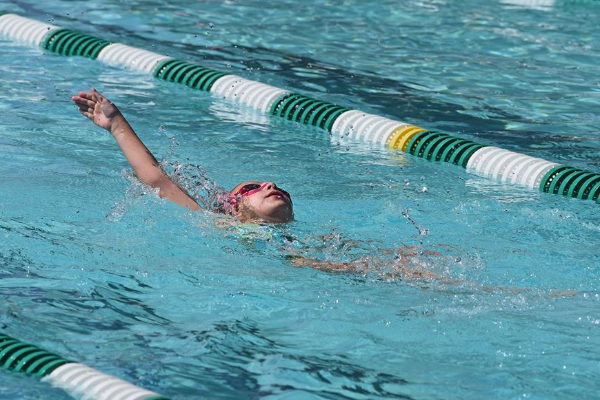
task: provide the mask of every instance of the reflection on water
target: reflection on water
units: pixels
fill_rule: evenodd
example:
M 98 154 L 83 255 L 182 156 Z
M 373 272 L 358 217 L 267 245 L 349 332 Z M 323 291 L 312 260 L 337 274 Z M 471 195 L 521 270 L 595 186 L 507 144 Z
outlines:
M 0 42 L 0 330 L 174 398 L 364 399 L 423 398 L 499 399 L 536 396 L 544 399 L 593 398 L 597 394 L 598 302 L 598 213 L 594 203 L 549 196 L 467 175 L 462 169 L 372 147 L 227 103 L 208 94 L 82 58 L 58 57 Z M 598 99 L 597 2 L 567 1 L 390 1 L 220 2 L 133 2 L 125 9 L 121 1 L 106 0 L 100 5 L 87 1 L 55 1 L 50 8 L 33 1 L 8 2 L 5 7 L 31 17 L 172 56 L 340 104 L 539 157 L 598 170 Z M 135 179 L 112 137 L 85 122 L 68 99 L 70 95 L 96 86 L 120 106 L 146 144 L 186 189 L 210 203 L 209 194 L 248 179 L 274 180 L 293 193 L 297 220 L 283 227 L 230 230 L 218 227 L 218 215 L 185 211 L 161 199 Z M 0 398 L 62 399 L 66 396 L 23 377 L 3 373 Z M 294 263 L 294 256 L 357 267 L 348 274 L 335 274 Z M 438 275 L 434 279 L 398 274 L 398 265 Z

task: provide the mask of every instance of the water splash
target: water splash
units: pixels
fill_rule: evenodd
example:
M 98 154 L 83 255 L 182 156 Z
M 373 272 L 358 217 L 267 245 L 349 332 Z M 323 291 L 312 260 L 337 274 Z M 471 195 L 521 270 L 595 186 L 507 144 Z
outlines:
M 409 208 L 402 210 L 402 213 L 403 217 L 410 221 L 414 227 L 418 230 L 420 236 L 425 236 L 429 235 L 429 229 L 426 228 L 421 225 L 413 218 L 409 215 Z
M 124 198 L 116 203 L 113 207 L 110 213 L 106 216 L 109 221 L 118 222 L 128 213 L 137 201 L 148 194 L 152 194 L 158 197 L 158 189 L 149 186 L 139 181 L 132 171 L 126 169 L 121 172 L 121 176 L 130 182 L 130 186 L 126 190 Z
M 183 164 L 176 161 L 170 161 L 166 159 L 160 162 L 161 167 L 170 178 L 184 190 L 188 192 L 201 207 L 208 210 L 219 212 L 223 212 L 223 199 L 227 199 L 231 193 L 228 190 L 217 184 L 210 178 L 205 170 L 200 165 L 188 164 Z

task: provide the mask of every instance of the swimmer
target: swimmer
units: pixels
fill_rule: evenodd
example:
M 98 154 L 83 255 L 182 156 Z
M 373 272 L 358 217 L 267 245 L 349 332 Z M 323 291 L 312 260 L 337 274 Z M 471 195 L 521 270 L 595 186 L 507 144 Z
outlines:
M 241 222 L 276 223 L 285 223 L 294 219 L 292 201 L 289 194 L 271 182 L 249 181 L 238 184 L 230 191 L 223 190 L 216 194 L 216 201 L 202 202 L 203 206 L 163 171 L 155 157 L 139 138 L 131 126 L 116 106 L 93 88 L 90 92 L 82 92 L 71 98 L 79 108 L 81 114 L 112 134 L 133 169 L 136 176 L 141 182 L 157 189 L 160 197 L 165 198 L 190 210 L 207 210 L 231 215 Z M 349 262 L 334 262 L 314 259 L 308 254 L 302 254 L 305 246 L 300 245 L 298 249 L 292 250 L 288 248 L 286 258 L 292 259 L 292 264 L 297 267 L 309 267 L 332 273 L 346 272 L 353 273 L 365 273 L 370 270 L 376 270 L 388 264 L 387 259 L 376 257 L 368 257 Z M 432 273 L 422 266 L 415 267 L 409 264 L 423 256 L 414 248 L 405 246 L 396 254 L 398 259 L 394 261 L 392 277 L 410 280 L 441 279 L 439 275 Z M 296 240 L 269 229 L 264 236 L 282 244 L 297 243 Z M 233 226 L 228 221 L 219 221 L 218 225 L 223 228 L 232 228 L 243 231 L 247 227 Z M 251 226 L 249 228 L 254 233 L 258 228 Z M 432 255 L 442 255 L 436 252 Z
M 190 195 L 175 182 L 165 174 L 154 156 L 138 137 L 128 122 L 116 106 L 93 88 L 90 92 L 82 92 L 71 98 L 79 108 L 80 113 L 102 128 L 110 132 L 123 152 L 138 179 L 143 183 L 158 189 L 158 195 L 191 210 L 200 210 L 204 209 Z M 247 181 L 239 184 L 230 191 L 224 194 L 219 201 L 220 205 L 216 211 L 232 215 L 242 222 L 253 222 L 284 223 L 292 221 L 294 217 L 291 195 L 271 182 Z
M 199 210 L 203 209 L 194 198 L 167 175 L 161 168 L 157 160 L 138 137 L 128 122 L 116 106 L 94 89 L 90 92 L 82 92 L 71 98 L 79 108 L 80 113 L 100 127 L 110 132 L 117 142 L 132 167 L 137 178 L 143 183 L 158 189 L 158 195 L 191 210 Z M 294 220 L 292 199 L 289 194 L 271 182 L 247 181 L 236 185 L 232 190 L 222 194 L 216 207 L 203 207 L 211 210 L 231 215 L 243 223 L 248 222 L 285 223 Z M 335 262 L 312 259 L 301 254 L 288 254 L 285 258 L 290 258 L 295 267 L 308 267 L 332 273 L 364 273 L 386 267 L 391 261 L 393 272 L 384 273 L 386 278 L 420 281 L 440 281 L 444 283 L 458 283 L 431 271 L 420 260 L 423 255 L 441 257 L 441 253 L 434 251 L 420 250 L 412 246 L 405 246 L 395 251 L 396 259 L 390 261 L 380 257 L 363 257 L 350 262 Z M 573 296 L 576 292 L 556 292 L 554 296 Z M 524 289 L 515 289 L 510 292 L 519 292 Z

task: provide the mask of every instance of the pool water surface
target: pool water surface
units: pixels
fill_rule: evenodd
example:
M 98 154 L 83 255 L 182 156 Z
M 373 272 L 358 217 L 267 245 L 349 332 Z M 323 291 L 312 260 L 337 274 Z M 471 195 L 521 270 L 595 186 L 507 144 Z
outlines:
M 0 38 L 0 331 L 174 399 L 594 399 L 600 388 L 599 204 L 549 195 L 468 174 L 461 168 L 330 136 L 325 131 L 267 116 L 206 93 L 83 58 L 61 57 Z M 600 29 L 597 23 L 600 1 L 360 1 L 356 0 L 260 1 L 63 1 L 4 1 L 2 10 L 170 56 L 349 107 L 594 172 L 600 172 Z M 192 193 L 200 182 L 231 188 L 244 180 L 274 181 L 293 195 L 296 221 L 276 228 L 278 237 L 295 237 L 295 245 L 248 230 L 243 234 L 219 227 L 222 217 L 208 213 L 194 213 L 163 200 L 137 181 L 113 138 L 79 115 L 69 96 L 95 87 L 118 105 L 142 139 L 168 170 L 182 169 L 181 183 Z M 0 399 L 70 399 L 69 395 L 33 378 L 3 371 L 0 375 Z M 295 251 L 325 262 L 368 261 L 358 273 L 330 273 L 296 265 L 288 256 Z M 408 258 L 410 265 L 439 275 L 437 279 L 402 279 L 392 270 L 405 245 L 422 254 Z

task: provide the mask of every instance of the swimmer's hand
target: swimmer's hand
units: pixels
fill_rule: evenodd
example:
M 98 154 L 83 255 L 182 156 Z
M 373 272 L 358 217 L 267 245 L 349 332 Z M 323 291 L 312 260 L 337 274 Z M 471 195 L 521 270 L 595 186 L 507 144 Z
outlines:
M 118 130 L 120 126 L 126 124 L 126 120 L 116 106 L 94 89 L 90 92 L 81 92 L 77 95 L 71 98 L 79 108 L 80 113 L 92 121 L 98 126 L 114 134 Z

